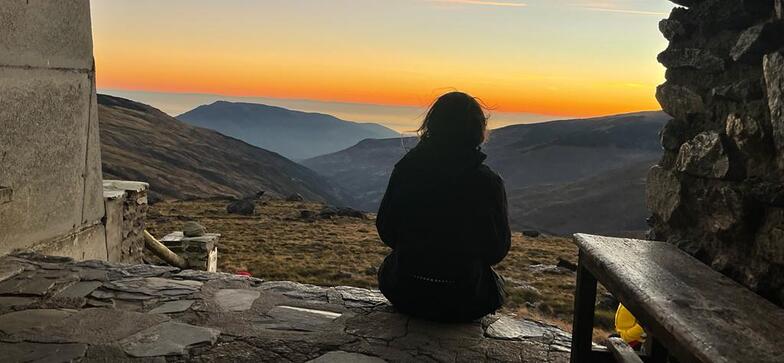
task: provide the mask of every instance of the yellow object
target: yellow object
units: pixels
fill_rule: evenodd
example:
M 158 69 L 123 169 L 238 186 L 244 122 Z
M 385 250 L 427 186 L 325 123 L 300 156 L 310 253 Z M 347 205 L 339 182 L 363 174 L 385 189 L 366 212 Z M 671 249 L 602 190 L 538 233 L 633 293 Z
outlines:
M 623 340 L 629 344 L 636 342 L 641 343 L 645 342 L 645 332 L 636 319 L 622 304 L 619 304 L 615 317 L 615 328 Z

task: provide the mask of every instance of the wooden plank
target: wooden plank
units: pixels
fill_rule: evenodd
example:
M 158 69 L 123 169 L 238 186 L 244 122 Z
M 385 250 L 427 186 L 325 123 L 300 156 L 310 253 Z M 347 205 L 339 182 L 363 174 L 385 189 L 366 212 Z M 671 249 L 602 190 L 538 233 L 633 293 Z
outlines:
M 597 281 L 585 267 L 582 263 L 584 259 L 581 251 L 578 258 L 578 267 L 576 283 L 572 337 L 571 356 L 570 361 L 574 363 L 591 362 L 592 340 L 593 325 L 594 317 L 597 285 Z
M 643 361 L 633 349 L 622 339 L 618 337 L 612 337 L 608 339 L 608 348 L 612 353 L 616 361 L 620 363 L 643 363 Z
M 784 361 L 784 310 L 765 300 L 744 287 L 715 271 L 668 243 L 577 234 L 574 239 L 583 257 L 580 262 L 633 313 L 656 339 L 660 339 L 672 355 L 684 362 L 736 362 L 779 363 Z

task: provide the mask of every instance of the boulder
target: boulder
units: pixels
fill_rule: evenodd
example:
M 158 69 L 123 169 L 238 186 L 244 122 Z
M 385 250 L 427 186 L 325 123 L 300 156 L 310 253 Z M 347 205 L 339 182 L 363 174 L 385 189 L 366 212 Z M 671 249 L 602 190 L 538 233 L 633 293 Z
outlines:
M 304 197 L 301 194 L 297 193 L 293 193 L 286 198 L 286 201 L 293 202 L 299 202 L 304 201 Z
M 524 230 L 521 232 L 523 236 L 535 238 L 540 236 L 541 234 L 539 231 L 535 230 Z
M 649 209 L 664 222 L 668 222 L 681 203 L 682 186 L 680 181 L 672 172 L 657 165 L 651 168 L 648 174 L 647 181 L 646 198 Z
M 688 34 L 686 28 L 683 23 L 677 20 L 673 19 L 663 19 L 659 24 L 659 29 L 666 39 L 670 40 L 674 40 L 678 39 L 683 38 Z
M 772 130 L 774 143 L 779 151 L 784 151 L 784 50 L 766 55 L 763 60 L 763 66 L 767 88 L 768 105 L 770 112 Z
M 319 218 L 328 219 L 334 217 L 347 217 L 351 218 L 368 219 L 364 212 L 354 209 L 346 207 L 335 207 L 327 206 L 322 209 L 319 213 Z
M 723 98 L 737 102 L 744 102 L 754 100 L 761 100 L 764 96 L 764 91 L 758 79 L 744 79 L 730 84 L 714 87 L 710 93 L 715 97 Z
M 318 213 L 314 211 L 308 210 L 301 210 L 300 213 L 300 218 L 303 219 L 310 220 L 315 219 L 318 215 Z
M 784 37 L 781 37 L 781 26 L 777 23 L 764 23 L 752 27 L 744 31 L 740 36 L 730 54 L 733 60 L 746 63 L 757 64 L 764 54 L 770 51 L 778 48 L 784 44 Z
M 255 204 L 253 201 L 246 199 L 235 201 L 231 203 L 227 206 L 227 212 L 231 214 L 249 215 L 253 215 L 255 212 Z
M 686 129 L 687 123 L 679 119 L 672 119 L 663 127 L 660 133 L 660 138 L 661 144 L 666 150 L 677 151 L 686 139 Z
M 665 112 L 677 119 L 687 120 L 689 115 L 705 112 L 705 106 L 702 97 L 691 89 L 681 86 L 668 83 L 661 85 L 657 88 L 656 97 L 661 104 Z
M 194 221 L 187 221 L 183 226 L 183 235 L 186 237 L 199 237 L 204 236 L 206 232 L 206 228 L 200 224 Z
M 657 59 L 662 64 L 668 68 L 690 68 L 710 73 L 717 73 L 722 72 L 725 68 L 725 64 L 723 60 L 706 50 L 694 48 L 669 48 L 659 54 Z
M 715 132 L 704 132 L 699 134 L 692 139 L 682 145 L 678 154 L 676 165 L 677 170 L 698 177 L 720 179 L 728 176 L 730 169 L 730 163 L 729 158 L 725 149 L 720 135 Z
M 778 208 L 771 208 L 766 211 L 763 224 L 757 234 L 755 244 L 755 253 L 768 261 L 778 264 L 784 265 L 784 238 L 784 209 Z
M 558 261 L 556 265 L 557 267 L 571 271 L 576 272 L 578 267 L 578 265 L 577 264 L 565 259 L 561 257 L 560 257 L 556 260 Z
M 728 116 L 725 125 L 725 132 L 741 152 L 748 157 L 755 157 L 765 151 L 765 137 L 764 130 L 760 122 L 750 116 L 743 116 L 733 113 Z

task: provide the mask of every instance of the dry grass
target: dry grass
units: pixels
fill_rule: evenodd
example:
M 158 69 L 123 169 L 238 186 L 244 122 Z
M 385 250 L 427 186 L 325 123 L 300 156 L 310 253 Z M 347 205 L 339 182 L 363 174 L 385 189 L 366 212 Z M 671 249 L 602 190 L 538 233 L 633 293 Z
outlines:
M 319 211 L 323 206 L 319 204 L 265 199 L 257 204 L 256 216 L 231 215 L 226 212 L 227 201 L 211 200 L 161 202 L 151 207 L 148 218 L 148 231 L 159 237 L 180 229 L 183 222 L 195 220 L 204 225 L 209 232 L 222 234 L 219 246 L 219 270 L 226 272 L 248 271 L 256 277 L 271 280 L 290 280 L 324 286 L 346 285 L 364 287 L 376 287 L 376 269 L 389 251 L 377 235 L 372 214 L 366 219 L 341 217 L 311 221 L 300 218 L 301 210 Z M 530 238 L 514 232 L 511 251 L 505 260 L 495 268 L 508 280 L 510 299 L 505 308 L 506 312 L 546 321 L 570 330 L 575 280 L 573 272 L 546 269 L 542 272 L 531 265 L 554 266 L 559 258 L 575 263 L 577 254 L 576 248 L 568 238 L 545 236 Z M 607 317 L 612 316 L 612 312 L 599 310 L 597 314 L 599 326 L 608 327 Z

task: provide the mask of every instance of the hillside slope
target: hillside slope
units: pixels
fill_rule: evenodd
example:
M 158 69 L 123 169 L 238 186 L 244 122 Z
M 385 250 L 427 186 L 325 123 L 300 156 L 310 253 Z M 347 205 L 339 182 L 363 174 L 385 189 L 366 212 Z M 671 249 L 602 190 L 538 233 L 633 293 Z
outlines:
M 314 172 L 277 154 L 254 146 L 211 130 L 192 126 L 171 117 L 153 107 L 125 99 L 102 95 L 98 95 L 102 158 L 104 178 L 110 178 L 145 181 L 150 183 L 153 195 L 176 198 L 199 197 L 225 195 L 241 197 L 262 190 L 275 195 L 283 196 L 298 192 L 309 200 L 336 203 L 340 201 L 339 190 Z
M 516 228 L 535 228 L 561 234 L 581 232 L 623 234 L 645 230 L 644 179 L 645 172 L 662 155 L 657 134 L 668 118 L 662 112 L 646 112 L 590 119 L 556 121 L 537 124 L 516 125 L 494 130 L 483 149 L 488 155 L 487 164 L 496 170 L 505 180 L 509 197 L 512 223 Z M 356 200 L 353 206 L 367 210 L 374 210 L 378 207 L 392 169 L 403 154 L 417 142 L 414 138 L 402 139 L 366 140 L 348 149 L 335 153 L 305 160 L 303 164 L 329 178 L 337 184 L 352 190 Z
M 193 125 L 212 129 L 227 135 L 238 138 L 258 147 L 277 152 L 293 160 L 298 160 L 333 152 L 349 147 L 364 139 L 397 137 L 398 133 L 381 125 L 357 123 L 342 120 L 330 115 L 297 111 L 259 104 L 219 101 L 208 105 L 202 105 L 177 117 L 179 119 Z

